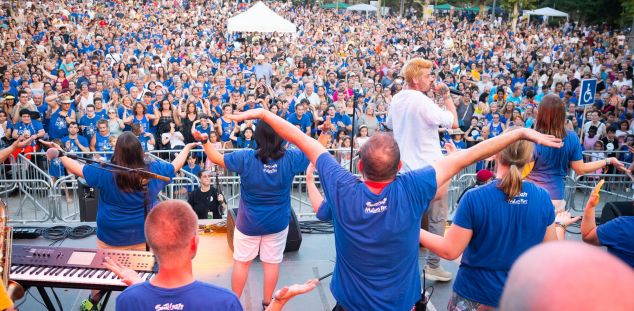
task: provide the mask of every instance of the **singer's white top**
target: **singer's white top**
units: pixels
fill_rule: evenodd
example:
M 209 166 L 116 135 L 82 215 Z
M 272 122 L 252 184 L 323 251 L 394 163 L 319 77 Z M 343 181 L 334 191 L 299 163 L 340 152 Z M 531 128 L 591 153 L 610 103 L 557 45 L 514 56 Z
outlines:
M 401 160 L 403 163 L 402 171 L 405 172 L 421 168 L 434 162 L 442 157 L 439 137 L 438 132 L 439 127 L 451 128 L 453 121 L 453 116 L 451 112 L 443 110 L 437 105 L 427 96 L 420 91 L 410 90 L 402 90 L 393 97 L 390 105 L 387 122 L 388 127 L 392 129 L 394 133 L 394 137 L 398 144 L 401 152 Z

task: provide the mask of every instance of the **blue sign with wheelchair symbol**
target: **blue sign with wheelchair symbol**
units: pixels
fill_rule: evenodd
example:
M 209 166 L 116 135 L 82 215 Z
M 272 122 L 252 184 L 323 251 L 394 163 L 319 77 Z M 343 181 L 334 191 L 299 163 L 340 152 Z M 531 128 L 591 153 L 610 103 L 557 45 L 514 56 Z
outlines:
M 595 101 L 595 96 L 597 84 L 597 79 L 585 79 L 581 81 L 581 90 L 579 96 L 579 101 L 578 105 L 581 106 L 592 105 Z

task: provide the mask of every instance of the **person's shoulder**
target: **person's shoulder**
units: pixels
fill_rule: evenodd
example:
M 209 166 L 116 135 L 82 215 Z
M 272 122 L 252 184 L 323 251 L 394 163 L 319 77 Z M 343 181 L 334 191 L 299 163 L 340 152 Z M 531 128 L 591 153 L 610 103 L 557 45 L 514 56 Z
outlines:
M 151 288 L 146 281 L 141 283 L 139 283 L 129 286 L 122 292 L 118 295 L 117 300 L 121 299 L 125 299 L 131 296 L 133 297 L 135 296 L 142 295 L 147 292 L 151 291 Z

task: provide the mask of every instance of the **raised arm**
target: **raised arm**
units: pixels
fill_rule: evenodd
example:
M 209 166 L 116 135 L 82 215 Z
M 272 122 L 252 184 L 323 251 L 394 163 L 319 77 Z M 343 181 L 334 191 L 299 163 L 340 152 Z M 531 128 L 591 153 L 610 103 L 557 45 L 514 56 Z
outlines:
M 64 155 L 59 157 L 63 165 L 68 171 L 70 173 L 75 175 L 75 176 L 83 178 L 83 172 L 84 164 L 81 163 Z M 64 150 L 59 145 L 55 143 L 42 140 L 39 140 L 43 145 L 49 148 L 55 148 L 53 149 Z
M 200 145 L 201 144 L 197 142 L 195 143 L 190 143 L 185 146 L 179 153 L 177 157 L 172 161 L 172 165 L 174 166 L 174 172 L 177 173 L 184 165 L 191 150 L 195 147 Z
M 521 139 L 526 139 L 546 146 L 560 148 L 562 144 L 560 139 L 550 135 L 545 135 L 531 129 L 522 128 L 513 131 L 509 131 L 480 143 L 468 149 L 462 150 L 449 155 L 434 163 L 433 166 L 436 172 L 437 185 L 441 185 L 448 181 L 462 169 L 478 161 L 494 155 L 512 143 Z
M 225 117 L 236 121 L 240 121 L 250 119 L 260 119 L 268 124 L 285 140 L 295 145 L 306 154 L 311 163 L 315 164 L 318 157 L 327 151 L 318 141 L 308 136 L 299 129 L 290 123 L 269 111 L 260 108 L 256 109 L 251 109 L 241 114 L 229 115 Z
M 314 212 L 317 213 L 320 207 L 324 201 L 324 199 L 318 189 L 314 181 L 314 175 L 315 167 L 311 162 L 308 167 L 306 173 L 306 178 L 307 190 L 310 201 Z
M 204 134 L 197 131 L 193 131 L 192 133 L 195 139 L 201 142 L 204 151 L 210 161 L 217 165 L 221 166 L 222 168 L 226 168 L 223 155 L 219 153 L 211 142 L 209 142 L 207 134 Z

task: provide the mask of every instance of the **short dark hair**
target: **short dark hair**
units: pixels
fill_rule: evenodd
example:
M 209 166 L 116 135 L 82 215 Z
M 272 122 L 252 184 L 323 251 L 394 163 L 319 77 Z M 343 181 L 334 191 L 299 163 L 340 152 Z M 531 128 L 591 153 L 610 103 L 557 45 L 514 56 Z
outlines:
M 400 160 L 400 150 L 398 145 L 391 134 L 383 133 L 375 133 L 361 148 L 359 152 L 359 156 L 362 163 L 362 173 L 368 180 L 375 181 L 385 181 L 395 178 L 398 171 Z

